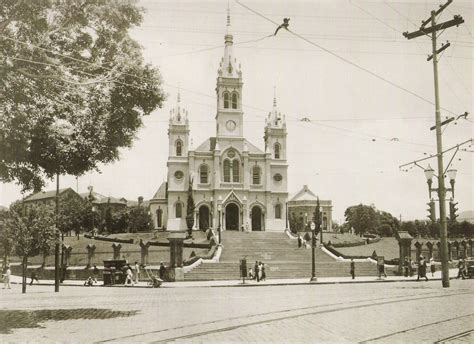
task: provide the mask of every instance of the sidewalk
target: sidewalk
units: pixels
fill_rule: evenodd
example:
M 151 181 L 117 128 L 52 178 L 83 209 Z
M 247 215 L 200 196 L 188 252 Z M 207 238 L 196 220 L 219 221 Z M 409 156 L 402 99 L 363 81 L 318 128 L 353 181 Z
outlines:
M 365 276 L 357 277 L 353 280 L 349 277 L 318 277 L 316 282 L 310 282 L 310 277 L 306 278 L 290 279 L 271 279 L 261 282 L 246 279 L 245 284 L 242 283 L 242 279 L 238 280 L 196 281 L 164 282 L 160 288 L 216 287 L 248 287 L 271 286 L 298 285 L 315 285 L 334 284 L 369 283 L 404 282 L 416 282 L 417 276 L 410 277 L 396 276 L 390 276 L 381 279 L 371 276 Z M 120 285 L 106 286 L 113 288 L 150 288 L 146 281 L 141 281 L 133 286 Z M 65 280 L 60 286 L 84 286 L 84 281 L 78 280 Z M 54 280 L 40 280 L 40 283 L 34 282 L 33 285 L 54 285 Z M 433 278 L 428 274 L 429 281 L 437 280 L 441 280 L 441 271 L 436 271 Z M 21 284 L 21 276 L 11 275 L 11 282 L 14 284 Z M 454 279 L 457 275 L 458 269 L 450 269 L 450 279 Z M 93 287 L 102 287 L 102 280 Z M 30 279 L 28 276 L 27 283 L 29 284 Z M 426 281 L 421 278 L 420 282 Z

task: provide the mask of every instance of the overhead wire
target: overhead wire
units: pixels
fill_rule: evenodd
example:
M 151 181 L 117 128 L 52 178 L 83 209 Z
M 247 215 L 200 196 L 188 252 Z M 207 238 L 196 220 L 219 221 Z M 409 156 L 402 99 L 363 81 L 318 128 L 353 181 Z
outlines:
M 106 70 L 111 70 L 113 69 L 96 63 L 93 63 L 76 58 L 53 51 L 53 50 L 44 48 L 37 45 L 28 43 L 6 36 L 0 34 L 0 36 L 18 43 L 33 46 L 41 50 L 46 51 L 65 58 L 98 68 L 102 68 Z M 374 138 L 374 137 L 388 141 L 390 141 L 390 138 L 358 132 L 351 130 L 320 123 L 312 122 L 312 124 L 317 126 L 329 128 L 339 131 L 352 134 L 361 136 Z M 214 99 L 214 96 L 208 95 L 208 94 L 173 85 L 163 82 L 163 85 L 188 92 L 194 94 Z M 122 74 L 137 78 L 143 80 L 148 81 L 152 81 L 150 79 L 124 72 Z M 249 105 L 242 105 L 245 107 L 256 110 L 261 111 L 266 113 L 268 110 Z M 424 146 L 431 146 L 429 145 L 412 142 L 405 142 L 410 144 Z M 293 117 L 298 120 L 301 118 Z
M 369 74 L 378 79 L 383 81 L 388 84 L 409 94 L 423 101 L 432 105 L 435 105 L 435 103 L 421 95 L 402 86 L 354 62 L 320 45 L 293 31 L 288 29 L 291 34 L 324 51 L 342 61 L 364 72 Z M 252 12 L 257 15 L 274 24 L 278 26 L 279 24 L 263 15 L 253 9 L 242 3 L 238 0 L 235 0 L 237 4 L 238 4 Z M 457 113 L 445 108 L 441 108 L 444 110 L 454 115 Z

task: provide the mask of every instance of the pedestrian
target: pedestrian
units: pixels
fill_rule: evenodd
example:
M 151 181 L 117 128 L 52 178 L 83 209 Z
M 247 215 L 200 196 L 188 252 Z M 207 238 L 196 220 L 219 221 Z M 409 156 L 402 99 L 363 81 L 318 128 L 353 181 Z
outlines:
M 124 284 L 125 285 L 132 284 L 130 285 L 134 286 L 133 277 L 133 273 L 131 268 L 130 265 L 127 265 L 126 272 L 126 278 Z
M 409 275 L 409 263 L 407 257 L 405 257 L 403 265 L 404 277 L 408 277 Z
M 352 277 L 352 279 L 355 279 L 355 263 L 353 259 L 351 259 L 350 268 L 350 273 Z
M 434 259 L 432 256 L 430 259 L 430 269 L 432 277 L 434 277 L 434 274 L 436 270 L 435 261 L 434 263 Z
M 301 248 L 302 246 L 302 239 L 300 234 L 299 233 L 297 238 L 298 244 L 298 248 Z
M 260 280 L 259 275 L 259 266 L 258 261 L 256 261 L 254 267 L 255 274 L 257 282 L 261 281 Z
M 93 278 L 95 283 L 98 283 L 99 270 L 95 264 L 94 263 L 93 272 Z
M 65 264 L 62 269 L 62 274 L 61 276 L 60 283 L 63 283 L 66 278 L 67 274 L 68 265 Z
M 11 276 L 11 272 L 9 264 L 8 266 L 7 264 L 5 272 L 3 276 L 4 282 L 4 290 L 7 286 L 9 290 L 10 288 L 11 290 L 11 280 L 10 282 Z
M 417 280 L 418 282 L 420 278 L 425 278 L 427 282 L 428 281 L 427 274 L 426 276 L 427 265 L 426 261 L 423 256 L 420 256 L 418 271 Z
M 378 278 L 381 279 L 381 277 L 383 274 L 385 278 L 387 278 L 386 271 L 385 273 L 384 261 L 382 260 L 378 262 Z
M 254 272 L 253 274 L 253 270 L 254 269 L 250 268 L 249 267 L 248 278 L 252 280 L 255 279 Z
M 165 280 L 166 268 L 163 262 L 160 262 L 159 273 L 159 277 L 161 280 Z
M 36 282 L 39 283 L 38 275 L 36 270 L 32 270 L 31 272 L 31 276 L 29 277 L 31 277 L 30 286 L 32 285 L 34 280 L 38 281 Z
M 140 269 L 138 262 L 136 260 L 135 265 L 135 282 L 137 285 L 139 281 Z
M 409 264 L 409 268 L 410 276 L 413 277 L 416 270 L 416 265 L 414 261 L 410 257 Z
M 94 282 L 94 281 L 92 276 L 89 276 L 84 283 L 84 286 L 92 286 Z
M 261 263 L 261 280 L 264 281 L 266 280 L 266 274 L 265 267 L 264 263 Z
M 461 278 L 462 276 L 462 279 L 465 279 L 464 272 L 465 267 L 465 263 L 463 259 L 460 259 L 457 266 L 458 268 L 458 274 L 456 278 L 457 279 Z

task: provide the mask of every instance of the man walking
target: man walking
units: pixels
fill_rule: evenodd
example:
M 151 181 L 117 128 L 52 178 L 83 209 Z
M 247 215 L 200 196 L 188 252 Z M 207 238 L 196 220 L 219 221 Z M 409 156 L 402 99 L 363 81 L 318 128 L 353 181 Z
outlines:
M 11 273 L 10 267 L 11 266 L 7 265 L 5 273 L 3 277 L 4 279 L 4 290 L 7 286 L 9 290 L 10 288 L 11 290 L 11 281 L 10 283 Z
M 254 266 L 255 274 L 257 282 L 261 281 L 260 280 L 259 273 L 259 266 L 258 261 L 256 261 Z
M 135 283 L 138 284 L 139 280 L 139 278 L 140 270 L 139 265 L 137 261 L 135 263 L 135 277 L 134 275 L 135 279 Z
M 32 270 L 31 274 L 30 278 L 31 276 L 30 286 L 32 286 L 34 280 L 36 280 L 37 283 L 39 283 L 38 275 L 36 270 Z
M 352 279 L 355 279 L 355 261 L 354 263 L 353 259 L 351 259 L 350 268 L 350 273 L 352 277 Z

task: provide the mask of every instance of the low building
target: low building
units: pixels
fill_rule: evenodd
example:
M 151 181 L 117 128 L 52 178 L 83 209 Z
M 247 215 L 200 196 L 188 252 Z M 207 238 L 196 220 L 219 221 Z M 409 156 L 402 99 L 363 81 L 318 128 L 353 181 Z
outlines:
M 304 185 L 302 189 L 293 196 L 288 202 L 288 206 L 289 222 L 294 221 L 302 226 L 301 230 L 304 230 L 307 224 L 311 222 L 317 203 L 318 197 L 309 189 L 307 185 Z M 332 200 L 319 200 L 320 206 L 320 210 L 322 214 L 322 223 L 321 227 L 323 231 L 332 231 Z
M 25 198 L 23 201 L 26 206 L 34 204 L 45 204 L 50 205 L 54 207 L 56 200 L 56 189 L 51 191 L 41 191 L 33 194 Z M 63 189 L 59 189 L 59 200 L 64 199 L 70 196 L 75 197 L 79 199 L 83 198 L 71 188 L 65 188 Z

